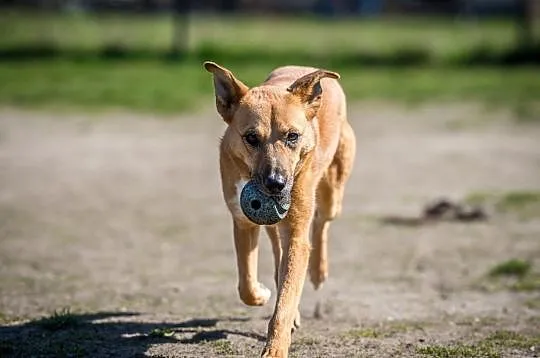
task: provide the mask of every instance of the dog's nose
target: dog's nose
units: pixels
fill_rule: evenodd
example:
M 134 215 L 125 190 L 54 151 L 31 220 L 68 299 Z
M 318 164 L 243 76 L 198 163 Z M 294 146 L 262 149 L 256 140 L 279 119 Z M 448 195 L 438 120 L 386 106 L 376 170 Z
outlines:
M 286 179 L 285 178 L 282 174 L 276 173 L 271 173 L 271 174 L 267 176 L 264 180 L 264 185 L 268 190 L 269 192 L 273 194 L 277 194 L 281 192 L 285 187 L 286 183 Z

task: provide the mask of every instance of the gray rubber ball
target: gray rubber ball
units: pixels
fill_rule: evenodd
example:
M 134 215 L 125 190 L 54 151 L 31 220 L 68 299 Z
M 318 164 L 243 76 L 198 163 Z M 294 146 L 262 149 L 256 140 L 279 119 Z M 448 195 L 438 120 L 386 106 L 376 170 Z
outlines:
M 258 183 L 251 179 L 244 187 L 241 193 L 240 200 L 240 205 L 244 214 L 254 223 L 260 225 L 272 225 L 277 223 L 285 217 L 290 207 L 290 199 L 288 196 L 276 197 L 267 195 L 260 189 Z

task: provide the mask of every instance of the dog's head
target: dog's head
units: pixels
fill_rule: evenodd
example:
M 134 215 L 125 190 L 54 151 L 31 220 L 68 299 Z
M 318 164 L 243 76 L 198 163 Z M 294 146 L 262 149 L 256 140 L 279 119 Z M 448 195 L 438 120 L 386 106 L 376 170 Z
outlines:
M 321 79 L 325 77 L 337 79 L 339 75 L 331 71 L 318 70 L 299 78 L 286 90 L 273 86 L 261 86 L 250 89 L 235 77 L 232 72 L 212 62 L 204 62 L 204 68 L 213 74 L 217 109 L 220 114 L 229 127 L 224 136 L 224 143 L 229 154 L 248 175 L 259 183 L 262 189 L 271 195 L 289 195 L 296 175 L 299 171 L 305 158 L 314 148 L 316 135 L 309 122 L 315 117 L 321 104 L 322 88 L 320 84 Z

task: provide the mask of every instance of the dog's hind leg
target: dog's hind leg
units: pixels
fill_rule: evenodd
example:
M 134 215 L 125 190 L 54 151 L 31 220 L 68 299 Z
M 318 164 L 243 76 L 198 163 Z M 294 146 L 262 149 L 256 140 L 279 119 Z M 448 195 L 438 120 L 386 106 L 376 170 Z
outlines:
M 319 289 L 328 276 L 328 255 L 327 251 L 328 233 L 330 222 L 341 213 L 345 185 L 350 175 L 354 161 L 355 155 L 356 145 L 354 133 L 348 122 L 344 122 L 338 147 L 335 155 L 331 164 L 326 171 L 320 181 L 317 190 L 317 207 L 312 225 L 312 249 L 309 266 L 310 279 L 315 289 Z
M 257 278 L 258 262 L 258 248 L 259 226 L 240 223 L 234 221 L 234 238 L 237 257 L 238 277 L 239 282 L 238 287 L 240 298 L 246 304 L 252 306 L 257 306 L 264 305 L 269 299 L 271 295 L 271 291 L 259 282 Z
M 274 259 L 274 279 L 277 291 L 279 289 L 279 272 L 282 254 L 282 248 L 278 228 L 275 226 L 266 226 L 266 231 L 271 243 Z

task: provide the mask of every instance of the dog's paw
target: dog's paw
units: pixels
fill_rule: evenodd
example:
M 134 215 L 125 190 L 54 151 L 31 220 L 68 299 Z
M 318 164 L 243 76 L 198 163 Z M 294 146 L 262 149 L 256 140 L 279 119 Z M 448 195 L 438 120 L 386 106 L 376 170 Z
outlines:
M 239 287 L 239 292 L 241 300 L 247 305 L 252 306 L 260 306 L 266 304 L 269 300 L 271 296 L 271 291 L 261 283 L 257 283 L 254 287 Z
M 266 358 L 285 358 L 289 355 L 286 349 L 274 348 L 265 348 L 261 356 L 261 357 Z
M 310 265 L 309 271 L 310 275 L 310 279 L 313 285 L 315 290 L 317 290 L 321 288 L 326 280 L 328 276 L 328 273 L 327 266 L 324 264 L 320 265 Z

